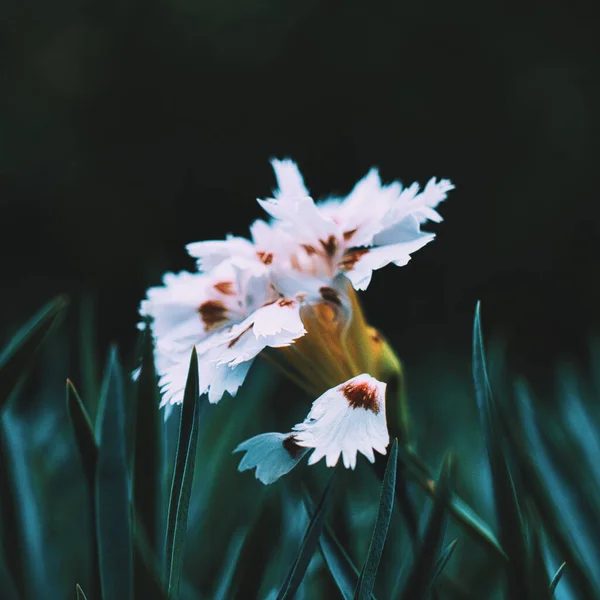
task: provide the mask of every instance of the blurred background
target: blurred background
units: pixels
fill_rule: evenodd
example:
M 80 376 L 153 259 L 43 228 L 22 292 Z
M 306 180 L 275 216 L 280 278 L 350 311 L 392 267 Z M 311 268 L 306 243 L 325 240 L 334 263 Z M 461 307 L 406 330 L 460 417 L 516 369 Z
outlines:
M 584 405 L 595 403 L 593 341 L 600 325 L 597 273 L 600 214 L 595 173 L 600 155 L 600 88 L 597 25 L 590 2 L 532 2 L 511 11 L 505 2 L 380 1 L 228 2 L 179 0 L 56 2 L 29 1 L 5 5 L 0 22 L 0 250 L 4 280 L 0 297 L 0 342 L 4 343 L 45 302 L 60 292 L 72 298 L 67 319 L 48 346 L 15 410 L 20 416 L 17 439 L 27 446 L 40 476 L 55 493 L 76 490 L 36 539 L 34 514 L 23 519 L 39 548 L 63 535 L 76 536 L 86 518 L 79 503 L 85 492 L 63 403 L 65 377 L 71 377 L 86 399 L 96 395 L 109 343 L 118 343 L 126 370 L 136 366 L 138 305 L 149 286 L 159 284 L 163 272 L 194 268 L 183 247 L 188 242 L 247 234 L 252 220 L 265 216 L 254 199 L 269 196 L 276 184 L 268 159 L 290 157 L 297 162 L 314 197 L 347 193 L 372 165 L 379 167 L 383 180 L 426 183 L 432 176 L 452 179 L 456 186 L 440 209 L 445 222 L 427 226 L 438 238 L 415 255 L 407 267 L 378 271 L 363 298 L 369 320 L 389 337 L 405 363 L 409 389 L 424 457 L 436 465 L 449 443 L 468 457 L 462 484 L 475 507 L 488 519 L 493 512 L 470 376 L 471 329 L 475 302 L 481 299 L 484 332 L 513 379 L 523 375 L 534 388 L 536 406 L 553 405 L 575 393 Z M 245 437 L 267 429 L 246 407 L 221 443 L 229 480 L 213 498 L 207 491 L 195 508 L 240 485 L 230 450 Z M 73 547 L 53 560 L 63 561 L 56 590 L 68 590 L 88 558 Z M 366 532 L 354 555 L 359 565 L 367 543 L 372 511 L 354 519 Z M 292 421 L 289 414 L 267 417 L 271 428 Z M 196 589 L 211 587 L 206 573 L 197 575 Z M 246 473 L 244 488 L 256 494 L 256 482 Z M 379 493 L 375 487 L 363 503 L 371 508 Z M 221 409 L 214 428 L 229 421 Z M 206 457 L 208 478 L 217 468 Z M 262 370 L 249 384 L 259 386 Z
M 30 311 L 57 292 L 95 296 L 101 349 L 111 340 L 131 346 L 139 301 L 165 270 L 193 268 L 183 246 L 190 241 L 221 238 L 229 232 L 246 236 L 251 221 L 264 215 L 254 198 L 268 196 L 275 184 L 268 158 L 290 157 L 297 161 L 314 196 L 348 192 L 371 166 L 379 166 L 383 179 L 425 183 L 432 176 L 450 178 L 457 186 L 441 209 L 445 222 L 434 227 L 438 240 L 417 254 L 407 268 L 378 273 L 365 300 L 369 313 L 407 356 L 439 345 L 468 350 L 470 323 L 476 299 L 482 299 L 486 329 L 508 337 L 512 360 L 536 369 L 556 356 L 582 352 L 581 343 L 600 322 L 595 274 L 600 217 L 594 173 L 598 160 L 600 82 L 597 69 L 599 53 L 591 2 L 531 4 L 513 13 L 504 2 L 418 3 L 338 1 L 278 2 L 81 2 L 62 1 L 50 7 L 40 2 L 9 3 L 2 18 L 2 93 L 0 97 L 0 162 L 4 288 L 0 332 L 11 327 L 11 316 Z

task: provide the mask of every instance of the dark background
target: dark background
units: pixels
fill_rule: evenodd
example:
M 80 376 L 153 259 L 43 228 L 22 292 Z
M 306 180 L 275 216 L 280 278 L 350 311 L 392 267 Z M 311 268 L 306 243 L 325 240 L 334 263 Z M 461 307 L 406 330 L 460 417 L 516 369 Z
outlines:
M 297 161 L 314 196 L 346 192 L 372 166 L 379 166 L 385 181 L 425 182 L 432 176 L 450 178 L 457 186 L 441 209 L 445 223 L 430 228 L 439 234 L 437 240 L 416 254 L 407 268 L 378 272 L 364 299 L 372 322 L 383 329 L 408 361 L 433 353 L 468 359 L 472 314 L 477 298 L 483 301 L 484 327 L 489 334 L 506 340 L 514 367 L 542 380 L 550 362 L 567 357 L 584 358 L 590 337 L 599 324 L 597 273 L 600 206 L 597 190 L 599 104 L 597 21 L 588 4 L 563 2 L 525 3 L 512 10 L 506 2 L 333 2 L 101 1 L 25 2 L 5 4 L 1 23 L 0 180 L 3 336 L 55 293 L 68 292 L 74 300 L 73 331 L 82 297 L 96 312 L 98 349 L 116 339 L 128 352 L 134 345 L 138 304 L 148 286 L 157 284 L 163 271 L 193 267 L 183 248 L 187 242 L 222 237 L 229 232 L 245 236 L 251 221 L 264 215 L 254 198 L 268 196 L 275 185 L 268 158 L 290 157 Z

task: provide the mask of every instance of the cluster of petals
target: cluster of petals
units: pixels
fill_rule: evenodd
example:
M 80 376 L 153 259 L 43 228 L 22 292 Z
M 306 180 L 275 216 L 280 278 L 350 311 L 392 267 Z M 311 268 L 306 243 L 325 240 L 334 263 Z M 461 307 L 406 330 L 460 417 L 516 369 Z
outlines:
M 385 410 L 385 384 L 366 374 L 361 374 L 327 391 L 314 401 L 310 412 L 303 422 L 294 426 L 289 433 L 270 432 L 261 434 L 247 440 L 238 446 L 234 452 L 246 452 L 237 469 L 241 471 L 256 469 L 255 475 L 263 484 L 270 484 L 291 470 L 312 450 L 307 464 L 312 465 L 324 458 L 328 467 L 336 466 L 341 454 L 345 468 L 355 469 L 358 451 L 372 463 L 375 459 L 373 450 L 385 455 L 389 440 Z
M 310 197 L 297 166 L 290 160 L 272 160 L 278 186 L 272 198 L 257 200 L 271 218 L 270 223 L 259 219 L 250 227 L 251 239 L 229 236 L 224 240 L 190 243 L 186 249 L 197 261 L 198 271 L 165 274 L 162 286 L 151 288 L 139 310 L 144 318 L 150 317 L 156 342 L 155 357 L 162 395 L 162 406 L 182 402 L 191 349 L 195 345 L 198 355 L 201 392 L 207 393 L 211 403 L 218 402 L 226 391 L 233 396 L 242 384 L 255 357 L 267 347 L 277 348 L 289 346 L 307 333 L 302 317 L 302 307 L 323 303 L 331 304 L 341 311 L 348 309 L 344 294 L 346 280 L 357 290 L 367 289 L 373 271 L 389 264 L 404 266 L 410 259 L 410 255 L 433 239 L 434 235 L 420 230 L 426 220 L 438 222 L 442 219 L 435 209 L 453 187 L 448 180 L 430 180 L 421 192 L 417 183 L 405 189 L 397 182 L 387 185 L 382 183 L 377 170 L 373 169 L 358 183 L 346 198 L 332 198 L 317 203 Z M 305 422 L 293 436 L 299 446 L 308 448 L 312 428 Z

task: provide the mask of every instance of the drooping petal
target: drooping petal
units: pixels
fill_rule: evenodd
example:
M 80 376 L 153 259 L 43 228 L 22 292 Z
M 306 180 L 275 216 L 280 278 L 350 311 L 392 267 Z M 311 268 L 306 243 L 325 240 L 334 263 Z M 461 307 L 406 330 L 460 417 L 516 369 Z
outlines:
M 366 290 L 371 280 L 373 271 L 392 263 L 398 266 L 404 266 L 409 262 L 411 253 L 416 251 L 434 239 L 435 235 L 422 233 L 421 236 L 411 241 L 371 248 L 359 248 L 348 251 L 342 260 L 341 268 L 356 290 Z
M 273 158 L 270 162 L 274 170 L 278 186 L 278 190 L 274 190 L 274 198 L 285 201 L 290 200 L 296 200 L 303 197 L 309 196 L 309 193 L 305 186 L 303 178 L 295 162 L 289 159 L 278 160 Z
M 246 319 L 231 329 L 227 336 L 226 345 L 220 352 L 219 365 L 225 365 L 234 366 L 255 357 L 266 347 L 283 347 L 288 346 L 307 332 L 299 316 L 300 305 L 295 299 L 281 298 L 275 302 L 266 305 L 257 310 Z
M 327 467 L 336 466 L 341 453 L 345 468 L 355 468 L 357 452 L 363 453 L 370 462 L 374 461 L 373 450 L 385 455 L 389 440 L 385 410 L 385 384 L 366 374 L 361 374 L 327 391 L 314 402 L 310 412 L 304 422 L 293 427 L 296 442 L 299 446 L 315 449 L 309 459 L 309 464 L 314 464 L 325 456 Z
M 273 432 L 259 435 L 249 439 L 237 446 L 234 452 L 246 451 L 238 467 L 238 472 L 256 468 L 256 477 L 264 484 L 272 483 L 292 470 L 306 454 L 308 450 L 297 445 L 292 434 L 286 434 Z

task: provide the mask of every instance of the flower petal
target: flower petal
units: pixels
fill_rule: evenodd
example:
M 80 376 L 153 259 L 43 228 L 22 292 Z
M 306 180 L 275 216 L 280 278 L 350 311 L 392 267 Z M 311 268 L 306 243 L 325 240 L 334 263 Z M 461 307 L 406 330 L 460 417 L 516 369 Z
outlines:
M 385 406 L 385 384 L 366 374 L 361 374 L 327 391 L 314 402 L 311 410 L 304 422 L 293 427 L 296 444 L 300 446 L 315 449 L 309 460 L 309 464 L 313 464 L 325 457 L 327 466 L 334 466 L 338 461 L 341 453 L 345 468 L 355 468 L 357 452 L 361 452 L 370 462 L 374 461 L 373 450 L 385 455 L 389 439 L 386 421 Z
M 256 477 L 264 484 L 272 483 L 293 469 L 306 454 L 308 450 L 297 445 L 292 434 L 285 434 L 273 432 L 259 435 L 249 439 L 237 446 L 234 452 L 246 451 L 238 467 L 238 472 L 256 468 Z
M 234 257 L 241 257 L 252 260 L 256 260 L 256 249 L 250 241 L 244 238 L 230 235 L 224 240 L 214 240 L 190 243 L 186 245 L 186 249 L 191 256 L 197 259 L 197 263 L 199 271 L 209 271 L 223 262 Z
M 342 262 L 342 268 L 356 290 L 364 290 L 369 286 L 373 271 L 392 263 L 398 266 L 404 266 L 409 262 L 411 253 L 419 249 L 434 239 L 435 235 L 422 233 L 419 237 L 410 241 L 372 248 L 359 248 L 348 251 Z
M 309 193 L 305 186 L 303 178 L 295 162 L 289 159 L 278 160 L 273 158 L 270 162 L 274 170 L 279 190 L 274 190 L 274 197 L 280 200 L 295 200 L 299 198 L 309 196 Z
M 218 364 L 233 367 L 256 356 L 266 347 L 281 347 L 288 346 L 307 332 L 299 316 L 299 303 L 295 300 L 282 298 L 277 301 L 264 306 L 253 313 L 246 319 L 231 329 L 224 341 L 223 347 L 220 351 Z

